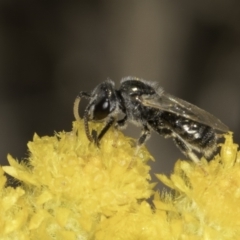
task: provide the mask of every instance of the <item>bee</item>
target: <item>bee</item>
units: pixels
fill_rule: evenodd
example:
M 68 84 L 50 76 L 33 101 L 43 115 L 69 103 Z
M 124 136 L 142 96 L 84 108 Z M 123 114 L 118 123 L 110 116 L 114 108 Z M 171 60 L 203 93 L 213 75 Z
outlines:
M 185 155 L 195 162 L 199 162 L 198 154 L 209 159 L 217 149 L 217 141 L 223 135 L 216 132 L 219 131 L 224 133 L 228 131 L 228 127 L 211 114 L 200 108 L 194 105 L 167 93 L 155 83 L 134 77 L 126 77 L 121 80 L 120 84 L 120 88 L 116 91 L 114 82 L 109 79 L 99 84 L 93 91 L 89 92 L 80 91 L 76 99 L 74 105 L 74 115 L 77 120 L 80 119 L 78 109 L 81 98 L 87 98 L 89 102 L 85 109 L 83 117 L 84 121 L 86 135 L 89 140 L 99 146 L 100 142 L 104 135 L 112 125 L 120 129 L 125 127 L 129 121 L 143 129 L 136 145 L 140 146 L 144 144 L 150 136 L 152 131 L 156 132 L 160 135 L 166 138 L 172 138 L 175 144 L 181 151 Z M 99 133 L 93 130 L 90 134 L 89 121 L 104 121 L 105 125 Z M 124 117 L 120 119 L 118 117 L 121 112 Z

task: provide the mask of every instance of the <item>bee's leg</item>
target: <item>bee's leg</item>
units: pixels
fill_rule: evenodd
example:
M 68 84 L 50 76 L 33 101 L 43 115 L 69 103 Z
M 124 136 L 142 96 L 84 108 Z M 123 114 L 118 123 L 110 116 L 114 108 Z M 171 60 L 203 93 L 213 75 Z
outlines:
M 172 137 L 173 133 L 170 129 L 166 128 L 159 128 L 155 130 L 157 131 L 157 133 L 165 138 L 169 138 Z
M 126 127 L 127 125 L 127 118 L 128 120 L 127 115 L 125 115 L 123 119 L 118 120 L 115 125 L 115 128 L 120 129 L 122 129 Z
M 80 92 L 76 98 L 74 102 L 73 110 L 74 116 L 76 120 L 80 120 L 81 119 L 79 115 L 79 105 L 82 97 L 83 98 L 90 99 L 90 93 L 84 92 Z
M 150 130 L 147 126 L 143 126 L 145 127 L 143 128 L 140 136 L 137 142 L 137 146 L 136 148 L 135 155 L 138 153 L 139 149 L 147 140 L 150 136 Z
M 113 124 L 115 122 L 115 118 L 111 116 L 107 121 L 106 125 L 104 127 L 101 131 L 98 136 L 96 136 L 96 132 L 95 130 L 95 134 L 93 130 L 92 135 L 92 136 L 96 145 L 99 146 L 100 141 L 105 134 Z
M 147 140 L 150 136 L 150 132 L 151 133 L 149 128 L 147 126 L 143 126 L 145 127 L 143 128 L 140 136 L 138 140 L 135 152 L 133 157 L 128 166 L 129 169 L 131 169 L 136 160 L 136 155 L 137 155 L 140 148 Z
M 83 98 L 89 99 L 91 96 L 92 95 L 88 92 L 82 91 L 78 94 L 78 97 Z
M 139 146 L 143 145 L 147 140 L 150 136 L 150 131 L 148 127 L 146 126 L 145 125 L 138 140 L 138 144 L 137 142 L 138 146 Z
M 187 156 L 194 162 L 198 164 L 200 163 L 199 159 L 196 154 L 191 150 L 193 150 L 191 146 L 184 140 L 180 137 L 178 136 L 174 136 L 174 133 L 173 136 L 173 140 L 177 147 L 181 150 L 183 154 Z
M 175 144 L 181 151 L 184 155 L 189 157 L 192 161 L 197 162 L 195 163 L 199 162 L 199 160 L 197 156 L 193 153 L 192 148 L 189 144 L 178 135 L 177 135 L 169 129 L 167 128 L 161 128 L 157 129 L 157 131 L 158 133 L 166 138 L 173 137 L 173 140 Z
M 201 164 L 200 160 L 199 159 L 196 154 L 192 151 L 193 149 L 190 144 L 189 144 L 183 139 L 179 136 L 174 136 L 173 139 L 176 145 L 182 152 L 184 154 L 190 158 L 196 165 L 198 165 L 205 175 L 207 176 L 208 174 L 204 168 Z M 195 150 L 197 150 L 196 148 Z
M 114 130 L 115 139 L 116 139 L 114 144 L 112 144 L 116 146 L 117 144 L 116 145 L 118 137 L 118 132 L 117 130 L 126 128 L 127 124 L 127 115 L 125 115 L 124 118 L 121 119 L 115 122 L 114 128 L 115 132 Z

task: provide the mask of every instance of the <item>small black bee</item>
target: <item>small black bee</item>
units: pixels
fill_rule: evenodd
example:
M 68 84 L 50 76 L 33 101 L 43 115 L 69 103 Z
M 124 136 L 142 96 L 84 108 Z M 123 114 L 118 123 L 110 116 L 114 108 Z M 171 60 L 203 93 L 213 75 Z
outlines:
M 208 158 L 217 150 L 217 139 L 222 136 L 216 133 L 216 129 L 222 132 L 228 132 L 228 127 L 215 117 L 209 113 L 185 101 L 171 95 L 167 93 L 155 83 L 150 82 L 134 77 L 126 77 L 121 80 L 121 85 L 119 90 L 114 89 L 115 85 L 113 81 L 107 80 L 100 84 L 90 93 L 81 91 L 75 101 L 74 106 L 74 115 L 77 120 L 80 119 L 78 112 L 78 108 L 81 98 L 89 99 L 89 103 L 86 108 L 83 116 L 86 134 L 90 142 L 95 142 L 98 146 L 100 141 L 109 128 L 114 124 L 116 128 L 121 128 L 125 127 L 128 121 L 142 127 L 142 132 L 138 140 L 138 146 L 141 146 L 150 136 L 150 131 L 155 131 L 166 138 L 172 137 L 177 147 L 187 156 L 195 162 L 200 161 L 194 151 L 199 153 Z M 98 135 L 94 129 L 90 135 L 88 121 L 99 121 L 104 120 L 106 124 Z M 123 119 L 118 120 L 118 113 L 124 113 Z

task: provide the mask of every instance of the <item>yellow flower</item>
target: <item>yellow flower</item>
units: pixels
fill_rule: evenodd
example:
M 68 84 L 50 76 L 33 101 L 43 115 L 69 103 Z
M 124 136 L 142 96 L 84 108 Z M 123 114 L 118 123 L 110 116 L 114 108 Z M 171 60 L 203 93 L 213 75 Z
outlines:
M 204 159 L 201 160 L 201 164 L 197 165 L 190 162 L 182 161 L 178 161 L 175 165 L 174 173 L 168 179 L 166 176 L 159 174 L 157 176 L 161 181 L 171 188 L 175 190 L 175 196 L 162 202 L 159 198 L 155 200 L 155 205 L 158 210 L 168 210 L 170 220 L 175 219 L 179 219 L 178 227 L 182 229 L 180 235 L 183 239 L 187 236 L 191 239 L 240 239 L 240 155 L 237 151 L 238 145 L 233 143 L 231 134 L 225 136 L 226 139 L 221 148 L 220 155 L 216 155 L 212 161 L 208 162 Z
M 237 150 L 238 146 L 233 143 L 231 134 L 225 135 L 226 141 L 221 146 L 220 155 L 216 155 L 212 161 L 208 162 L 203 158 L 199 165 L 189 161 L 177 161 L 170 177 L 160 174 L 156 176 L 167 186 L 173 189 L 170 193 L 164 190 L 161 194 L 153 190 L 155 184 L 150 181 L 148 160 L 153 158 L 145 148 L 141 148 L 136 152 L 135 141 L 127 137 L 112 128 L 106 134 L 102 140 L 100 148 L 89 142 L 85 134 L 83 121 L 73 122 L 73 130 L 69 132 L 62 132 L 50 137 L 41 137 L 34 135 L 33 141 L 28 143 L 29 153 L 28 159 L 20 163 L 8 155 L 9 166 L 0 167 L 0 239 L 85 239 L 107 240 L 112 239 L 137 240 L 174 239 L 208 239 L 240 239 L 240 154 Z M 20 187 L 14 188 L 6 185 L 6 179 L 3 170 L 19 181 Z M 90 127 L 99 131 L 101 124 L 90 124 Z M 151 195 L 155 195 L 151 203 Z
M 22 206 L 22 210 L 27 212 L 28 223 L 24 222 L 24 229 L 20 225 L 13 229 L 7 231 L 1 228 L 0 233 L 3 236 L 8 235 L 14 231 L 21 231 L 29 234 L 29 239 L 88 239 L 95 234 L 95 230 L 102 219 L 111 217 L 119 212 L 123 212 L 128 211 L 142 199 L 148 199 L 153 193 L 154 184 L 149 183 L 150 177 L 149 172 L 150 168 L 147 164 L 147 161 L 152 158 L 145 148 L 140 149 L 137 155 L 135 153 L 136 149 L 132 140 L 123 136 L 122 132 L 117 132 L 112 129 L 106 135 L 101 143 L 101 148 L 97 148 L 94 144 L 89 143 L 85 135 L 83 124 L 82 122 L 74 122 L 73 130 L 69 133 L 61 132 L 52 137 L 39 137 L 35 135 L 33 141 L 28 143 L 28 147 L 30 152 L 29 156 L 28 163 L 19 163 L 10 156 L 7 157 L 11 166 L 7 166 L 3 167 L 4 171 L 19 180 L 23 185 L 18 188 L 23 196 L 24 206 Z M 17 195 L 17 189 L 9 188 Z M 103 127 L 100 125 L 94 125 L 95 128 Z M 17 202 L 18 195 L 13 199 Z M 4 212 L 8 208 L 3 208 Z
M 19 229 L 24 229 L 27 222 L 28 215 L 29 209 L 27 205 L 26 200 L 23 196 L 24 196 L 25 192 L 22 188 L 19 187 L 15 189 L 11 187 L 5 187 L 6 181 L 6 177 L 3 175 L 4 173 L 1 167 L 0 169 L 0 187 L 1 185 L 0 194 L 1 194 L 0 201 L 0 235 L 1 239 L 28 239 L 28 235 L 26 231 L 19 231 Z

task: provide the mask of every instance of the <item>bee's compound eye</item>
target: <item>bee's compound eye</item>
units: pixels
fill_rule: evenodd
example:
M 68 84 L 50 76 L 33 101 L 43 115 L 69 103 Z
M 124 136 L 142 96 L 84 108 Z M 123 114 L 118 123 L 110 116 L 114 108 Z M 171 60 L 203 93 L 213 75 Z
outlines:
M 101 99 L 99 102 L 98 101 L 95 105 L 93 116 L 94 119 L 96 120 L 100 120 L 106 118 L 110 112 L 110 106 L 109 99 L 103 98 L 105 99 Z
M 105 101 L 102 106 L 103 110 L 110 108 L 109 107 L 109 102 L 107 101 Z

